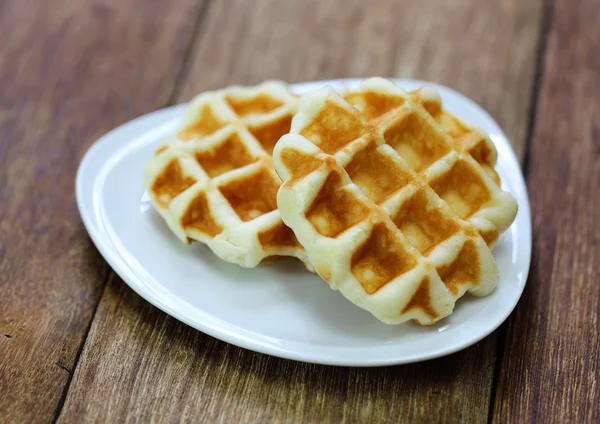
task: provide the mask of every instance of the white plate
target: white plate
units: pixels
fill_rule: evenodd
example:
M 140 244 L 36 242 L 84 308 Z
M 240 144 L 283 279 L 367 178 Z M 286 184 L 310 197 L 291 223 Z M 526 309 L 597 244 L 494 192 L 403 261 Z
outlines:
M 462 95 L 445 87 L 431 84 L 440 90 L 444 104 L 448 109 L 483 128 L 491 135 L 499 154 L 497 169 L 502 179 L 504 189 L 513 193 L 519 203 L 519 212 L 511 228 L 503 234 L 493 252 L 502 276 L 497 288 L 489 297 L 479 299 L 466 296 L 458 302 L 453 315 L 430 327 L 421 327 L 410 324 L 391 326 L 381 323 L 366 312 L 357 308 L 294 260 L 287 260 L 253 269 L 245 269 L 222 261 L 200 243 L 187 246 L 178 241 L 152 207 L 142 184 L 142 170 L 159 142 L 174 131 L 184 109 L 183 105 L 167 108 L 136 119 L 111 131 L 96 142 L 84 157 L 77 174 L 76 191 L 79 210 L 88 232 L 103 256 L 124 281 L 149 302 L 183 322 L 207 334 L 241 347 L 281 357 L 314 363 L 351 366 L 374 366 L 407 363 L 438 357 L 460 350 L 478 341 L 496 329 L 511 313 L 523 291 L 529 269 L 531 249 L 531 220 L 526 188 L 518 162 L 505 136 L 497 124 L 483 109 Z M 292 85 L 293 89 L 299 93 L 327 84 L 337 85 L 342 81 L 326 81 Z M 412 80 L 396 80 L 401 87 L 412 89 L 425 83 Z M 360 80 L 344 80 L 345 84 L 357 85 Z

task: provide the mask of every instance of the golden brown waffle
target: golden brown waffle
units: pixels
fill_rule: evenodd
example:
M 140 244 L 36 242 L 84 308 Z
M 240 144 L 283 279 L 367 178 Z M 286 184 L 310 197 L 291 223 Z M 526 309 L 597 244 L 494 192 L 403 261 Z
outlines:
M 155 207 L 175 234 L 184 242 L 199 241 L 205 244 L 224 260 L 247 267 L 253 267 L 266 260 L 280 256 L 296 256 L 307 263 L 307 256 L 291 230 L 283 224 L 276 203 L 276 194 L 281 182 L 274 170 L 271 154 L 276 141 L 288 131 L 296 105 L 296 98 L 282 82 L 269 81 L 252 88 L 235 86 L 218 91 L 204 93 L 195 98 L 189 105 L 182 124 L 175 137 L 159 148 L 145 168 L 144 176 L 145 184 Z
M 468 153 L 477 161 L 496 184 L 500 185 L 500 178 L 494 168 L 497 160 L 497 152 L 492 142 L 484 132 L 470 125 L 443 108 L 441 96 L 437 90 L 425 86 L 407 93 L 413 102 L 423 105 L 425 109 L 451 138 L 451 145 L 456 151 Z M 359 91 L 346 91 L 344 98 L 358 110 L 364 113 L 365 118 L 370 121 L 377 118 L 384 113 L 378 109 L 386 107 L 385 101 L 382 103 L 376 93 Z
M 498 184 L 500 180 L 493 167 L 496 161 L 497 154 L 492 142 L 482 132 L 470 127 L 458 118 L 441 108 L 441 98 L 435 89 L 425 86 L 408 94 L 390 81 L 378 78 L 364 80 L 361 89 L 347 92 L 345 96 L 346 100 L 357 109 L 372 126 L 377 126 L 385 120 L 392 119 L 407 98 L 417 105 L 421 105 L 438 123 L 437 129 L 447 134 L 433 136 L 425 132 L 421 132 L 415 127 L 393 126 L 383 129 L 383 137 L 416 172 L 425 176 L 429 184 L 437 184 L 433 177 L 439 173 L 435 171 L 435 166 L 441 166 L 453 156 L 448 154 L 455 150 L 459 157 L 465 159 L 470 156 L 478 162 L 480 166 L 473 169 L 482 168 L 491 179 Z M 464 219 L 468 216 L 476 226 L 488 244 L 492 247 L 501 233 L 511 224 L 516 214 L 516 203 L 512 197 L 500 206 L 506 207 L 506 212 L 500 215 L 495 215 L 495 208 L 491 207 L 480 208 L 473 203 L 475 199 L 461 200 L 461 195 L 437 192 L 440 196 L 450 204 L 458 215 Z M 506 194 L 497 188 L 485 188 L 485 182 L 490 179 L 482 179 L 479 184 L 481 193 L 488 194 L 477 200 L 483 204 L 496 195 L 499 201 Z M 472 179 L 459 170 L 450 175 Z M 407 134 L 411 137 L 411 143 L 400 139 Z M 399 138 L 395 132 L 400 132 Z
M 491 140 L 483 131 L 468 124 L 442 107 L 442 101 L 438 91 L 429 87 L 422 87 L 409 93 L 411 100 L 422 105 L 451 138 L 453 148 L 458 151 L 468 153 L 477 161 L 496 184 L 500 185 L 500 178 L 494 168 L 496 164 L 497 156 L 497 152 Z
M 306 250 L 319 275 L 353 302 L 386 323 L 399 323 L 412 319 L 421 324 L 431 324 L 451 313 L 456 300 L 467 291 L 478 296 L 488 295 L 498 282 L 498 272 L 494 259 L 480 232 L 492 239 L 509 226 L 517 211 L 513 197 L 501 191 L 469 154 L 455 150 L 449 137 L 426 110 L 390 81 L 375 78 L 364 81 L 357 93 L 373 99 L 367 103 L 378 107 L 364 107 L 360 112 L 329 87 L 302 95 L 290 134 L 281 138 L 274 151 L 275 167 L 284 182 L 278 193 L 278 206 L 285 223 L 292 228 Z

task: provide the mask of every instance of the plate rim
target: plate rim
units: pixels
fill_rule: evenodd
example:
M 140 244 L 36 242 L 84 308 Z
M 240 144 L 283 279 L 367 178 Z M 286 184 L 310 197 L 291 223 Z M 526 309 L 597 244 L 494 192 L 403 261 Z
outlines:
M 405 364 L 424 361 L 448 355 L 464 349 L 482 340 L 502 325 L 512 313 L 522 296 L 530 272 L 532 244 L 532 226 L 530 205 L 525 178 L 515 153 L 508 139 L 498 124 L 490 114 L 472 99 L 449 87 L 433 82 L 411 79 L 389 78 L 400 86 L 428 85 L 438 88 L 442 92 L 450 93 L 474 108 L 494 126 L 500 138 L 501 146 L 494 140 L 497 149 L 502 148 L 503 158 L 507 160 L 510 167 L 519 170 L 511 178 L 515 178 L 521 193 L 513 193 L 519 203 L 519 213 L 523 213 L 527 225 L 518 230 L 525 233 L 527 244 L 523 246 L 525 259 L 522 284 L 503 314 L 499 315 L 484 331 L 455 343 L 422 355 L 406 355 L 402 357 L 386 357 L 364 360 L 353 359 L 347 360 L 343 357 L 333 358 L 326 355 L 318 355 L 281 348 L 242 338 L 215 328 L 205 323 L 199 323 L 167 305 L 158 297 L 144 288 L 134 277 L 132 282 L 125 262 L 111 244 L 102 239 L 107 236 L 97 226 L 95 221 L 96 213 L 89 213 L 86 201 L 93 197 L 93 190 L 84 185 L 87 177 L 95 181 L 101 174 L 103 167 L 99 167 L 97 174 L 89 176 L 88 170 L 92 165 L 94 159 L 117 134 L 132 129 L 146 120 L 153 121 L 157 116 L 180 113 L 187 103 L 183 103 L 156 110 L 135 118 L 116 127 L 101 136 L 88 148 L 81 161 L 76 174 L 75 188 L 78 210 L 85 227 L 95 246 L 114 272 L 132 289 L 145 300 L 169 315 L 189 326 L 210 336 L 245 349 L 282 358 L 321 365 L 363 367 L 386 366 Z M 305 91 L 313 87 L 328 85 L 338 86 L 342 84 L 356 85 L 364 78 L 343 78 L 338 79 L 311 81 L 288 84 L 292 90 Z M 112 149 L 112 155 L 121 149 Z

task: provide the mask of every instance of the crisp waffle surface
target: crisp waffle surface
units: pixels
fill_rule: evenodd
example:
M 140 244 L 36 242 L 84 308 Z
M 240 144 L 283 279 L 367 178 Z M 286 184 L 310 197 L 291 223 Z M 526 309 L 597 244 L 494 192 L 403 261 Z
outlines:
M 431 87 L 424 86 L 408 93 L 410 100 L 423 106 L 426 110 L 450 137 L 452 147 L 457 151 L 467 153 L 473 157 L 496 183 L 500 186 L 500 179 L 495 169 L 497 154 L 495 147 L 489 137 L 481 130 L 467 123 L 444 108 L 439 92 Z M 368 92 L 344 89 L 340 90 L 348 102 L 360 111 L 364 111 L 365 118 L 370 121 L 376 120 L 380 116 L 379 109 L 386 106 L 378 103 L 378 97 Z
M 302 95 L 289 135 L 282 137 L 276 146 L 273 157 L 276 169 L 284 182 L 278 193 L 278 206 L 285 223 L 293 229 L 320 276 L 354 303 L 386 323 L 394 324 L 412 320 L 424 325 L 431 324 L 452 313 L 456 301 L 467 291 L 478 296 L 488 295 L 495 287 L 499 277 L 494 259 L 488 246 L 510 225 L 516 213 L 516 203 L 510 194 L 503 192 L 468 152 L 456 148 L 450 136 L 421 104 L 388 80 L 374 78 L 363 81 L 351 103 L 329 87 Z M 368 102 L 360 102 L 360 97 L 369 98 Z
M 145 167 L 144 176 L 145 184 L 156 209 L 166 221 L 172 231 L 184 242 L 199 241 L 205 244 L 222 259 L 246 267 L 252 267 L 280 256 L 296 256 L 308 265 L 306 253 L 291 230 L 283 224 L 276 203 L 276 194 L 282 182 L 273 168 L 272 149 L 280 137 L 289 131 L 297 100 L 283 82 L 269 81 L 254 87 L 233 86 L 222 90 L 204 93 L 196 97 L 188 107 L 181 126 L 174 137 L 157 149 L 156 154 Z
M 438 91 L 429 87 L 422 87 L 409 93 L 411 99 L 417 103 L 422 104 L 427 111 L 451 138 L 452 146 L 456 151 L 467 153 L 473 157 L 493 180 L 500 186 L 500 178 L 494 168 L 496 164 L 497 154 L 495 147 L 489 137 L 482 131 L 465 122 L 442 107 L 441 97 Z

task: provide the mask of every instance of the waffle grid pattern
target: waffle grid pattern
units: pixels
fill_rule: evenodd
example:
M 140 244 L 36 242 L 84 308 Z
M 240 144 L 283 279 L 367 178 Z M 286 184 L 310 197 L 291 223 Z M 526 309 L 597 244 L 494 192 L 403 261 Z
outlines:
M 156 208 L 174 233 L 184 242 L 199 241 L 206 244 L 222 259 L 247 267 L 253 267 L 276 256 L 296 256 L 307 263 L 306 254 L 291 230 L 283 224 L 276 203 L 276 194 L 281 182 L 273 167 L 272 150 L 279 137 L 288 132 L 297 100 L 283 83 L 270 81 L 255 87 L 232 86 L 225 90 L 203 93 L 191 102 L 180 127 L 175 136 L 157 149 L 155 157 L 146 165 L 144 176 L 146 187 Z
M 410 98 L 414 102 L 422 105 L 438 124 L 450 137 L 454 149 L 459 152 L 468 154 L 475 159 L 493 181 L 498 185 L 501 183 L 500 178 L 495 169 L 497 158 L 497 152 L 490 138 L 482 131 L 468 124 L 442 107 L 441 97 L 438 91 L 429 87 L 422 87 L 409 93 Z
M 451 139 L 420 104 L 411 100 L 409 95 L 387 80 L 371 79 L 363 82 L 360 89 L 350 95 L 358 109 L 328 88 L 304 95 L 300 101 L 290 134 L 283 137 L 277 145 L 274 154 L 276 169 L 284 181 L 278 195 L 278 205 L 284 220 L 294 231 L 305 248 L 318 273 L 335 289 L 339 290 L 350 300 L 386 323 L 399 323 L 412 320 L 425 325 L 434 323 L 452 312 L 456 300 L 467 291 L 480 296 L 489 294 L 497 284 L 498 272 L 492 254 L 479 232 L 502 231 L 512 219 L 505 203 L 510 201 L 476 161 L 466 151 L 457 151 Z

